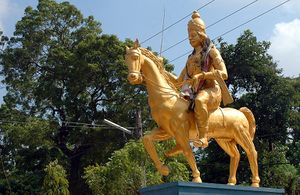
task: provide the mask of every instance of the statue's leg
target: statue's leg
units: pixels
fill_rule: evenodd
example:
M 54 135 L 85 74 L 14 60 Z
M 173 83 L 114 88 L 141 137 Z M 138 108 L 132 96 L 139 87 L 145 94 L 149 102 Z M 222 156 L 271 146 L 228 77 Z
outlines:
M 177 128 L 181 126 L 177 124 L 178 122 L 179 121 L 174 121 L 171 126 L 172 129 L 176 129 L 175 138 L 176 142 L 182 149 L 182 151 L 188 162 L 192 171 L 193 181 L 193 182 L 202 183 L 202 181 L 200 177 L 200 173 L 197 167 L 193 152 L 189 144 L 188 131 L 183 129 L 179 129 Z
M 195 141 L 194 144 L 197 147 L 202 147 L 204 148 L 208 146 L 207 134 L 208 128 L 208 109 L 207 105 L 210 97 L 207 91 L 205 90 L 204 90 L 200 92 L 195 99 L 195 110 L 194 108 L 195 114 L 196 122 L 199 135 L 199 141 Z
M 252 187 L 259 187 L 260 180 L 258 172 L 257 153 L 253 142 L 250 137 L 248 130 L 241 124 L 237 129 L 236 140 L 239 145 L 244 149 L 247 155 L 250 166 L 250 167 L 252 174 Z
M 150 134 L 144 135 L 142 139 L 143 141 L 144 146 L 150 157 L 153 161 L 155 165 L 155 166 L 160 173 L 161 174 L 165 176 L 169 174 L 169 170 L 167 166 L 163 165 L 161 161 L 159 159 L 157 152 L 153 143 L 153 141 L 160 141 L 170 139 L 171 137 L 166 131 L 160 128 L 154 128 L 151 132 Z
M 230 157 L 230 172 L 228 181 L 228 185 L 235 185 L 237 181 L 236 180 L 236 174 L 238 166 L 240 159 L 240 154 L 237 148 L 236 142 L 233 140 L 229 141 L 225 140 L 220 140 L 216 139 L 216 140 L 219 145 Z

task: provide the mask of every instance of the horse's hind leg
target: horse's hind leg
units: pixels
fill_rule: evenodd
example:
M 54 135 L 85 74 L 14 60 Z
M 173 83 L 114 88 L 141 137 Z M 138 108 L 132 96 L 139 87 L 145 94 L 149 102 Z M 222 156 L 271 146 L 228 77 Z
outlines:
M 160 128 L 154 128 L 151 132 L 150 134 L 144 135 L 142 139 L 144 146 L 150 157 L 153 161 L 155 165 L 155 166 L 160 173 L 161 174 L 165 176 L 169 174 L 169 169 L 167 166 L 163 165 L 161 161 L 159 159 L 157 152 L 153 143 L 153 141 L 160 141 L 170 139 L 171 137 L 166 131 Z
M 229 141 L 221 140 L 216 139 L 216 140 L 219 145 L 230 157 L 230 172 L 228 181 L 228 185 L 235 185 L 237 181 L 236 178 L 236 174 L 238 166 L 240 159 L 240 154 L 237 148 L 236 142 L 233 140 Z
M 237 138 L 236 140 L 239 145 L 244 149 L 247 155 L 249 161 L 250 167 L 252 174 L 252 187 L 259 187 L 260 177 L 259 179 L 258 169 L 257 156 L 257 152 L 255 148 L 254 144 L 249 134 L 245 128 L 241 126 L 241 127 L 237 132 Z

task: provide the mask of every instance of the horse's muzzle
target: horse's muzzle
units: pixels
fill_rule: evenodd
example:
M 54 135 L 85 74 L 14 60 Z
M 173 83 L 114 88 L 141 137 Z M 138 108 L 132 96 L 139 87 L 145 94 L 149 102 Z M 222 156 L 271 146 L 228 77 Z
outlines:
M 136 84 L 141 84 L 143 80 L 141 74 L 139 73 L 129 73 L 127 78 L 131 85 L 132 83 L 133 85 Z

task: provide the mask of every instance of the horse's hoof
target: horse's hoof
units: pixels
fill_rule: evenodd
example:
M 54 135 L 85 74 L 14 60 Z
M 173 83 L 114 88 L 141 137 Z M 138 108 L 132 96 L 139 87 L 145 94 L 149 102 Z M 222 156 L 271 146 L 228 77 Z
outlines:
M 163 165 L 159 168 L 161 169 L 158 169 L 161 175 L 165 176 L 169 175 L 169 171 L 170 173 L 168 166 L 164 165 Z
M 237 184 L 234 183 L 227 183 L 227 185 L 233 186 Z
M 228 185 L 233 185 L 231 186 L 236 185 L 237 182 L 235 177 L 230 177 L 228 180 L 227 186 Z
M 251 186 L 254 187 L 259 187 L 260 179 L 257 175 L 256 177 L 254 177 L 252 178 L 252 182 Z
M 202 181 L 200 177 L 194 177 L 192 181 L 196 183 L 202 183 Z

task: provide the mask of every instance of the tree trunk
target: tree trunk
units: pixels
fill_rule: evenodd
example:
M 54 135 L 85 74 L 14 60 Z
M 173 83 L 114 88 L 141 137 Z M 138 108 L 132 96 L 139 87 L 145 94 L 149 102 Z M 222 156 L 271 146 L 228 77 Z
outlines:
M 70 165 L 69 182 L 69 190 L 71 195 L 79 195 L 84 194 L 83 190 L 82 189 L 83 181 L 80 176 L 80 160 L 82 155 L 75 154 L 75 155 L 70 157 Z
M 139 107 L 136 112 L 136 126 L 134 134 L 135 134 L 134 136 L 137 140 L 141 138 L 143 136 L 142 123 L 141 110 Z

